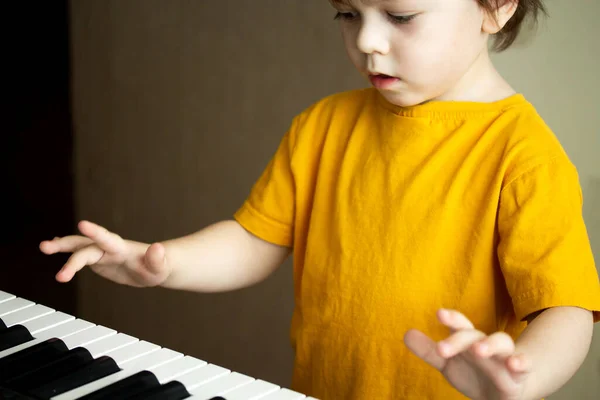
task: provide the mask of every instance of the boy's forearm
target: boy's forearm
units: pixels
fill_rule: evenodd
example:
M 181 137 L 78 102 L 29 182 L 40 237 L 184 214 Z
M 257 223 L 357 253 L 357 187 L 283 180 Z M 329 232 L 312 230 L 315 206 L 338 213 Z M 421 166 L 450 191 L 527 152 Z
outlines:
M 216 223 L 190 235 L 164 242 L 167 264 L 172 271 L 168 279 L 160 286 L 173 289 L 203 292 L 220 292 L 238 289 L 252 285 L 261 281 L 271 274 L 285 259 L 289 253 L 289 249 L 265 242 L 249 233 L 235 221 L 229 220 Z
M 557 307 L 545 310 L 532 321 L 524 331 L 516 342 L 516 353 L 526 354 L 532 362 L 532 372 L 526 390 L 525 399 L 540 399 L 553 393 L 563 386 L 575 373 L 584 361 L 590 347 L 593 329 L 592 313 L 581 308 L 571 307 Z

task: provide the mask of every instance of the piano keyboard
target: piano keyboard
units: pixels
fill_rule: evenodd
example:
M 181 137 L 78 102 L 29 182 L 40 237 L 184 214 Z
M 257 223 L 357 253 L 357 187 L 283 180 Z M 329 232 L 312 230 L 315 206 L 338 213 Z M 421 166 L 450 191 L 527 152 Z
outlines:
M 41 400 L 109 400 L 124 399 L 171 400 L 187 399 L 194 400 L 316 400 L 300 393 L 228 369 L 154 344 L 75 317 L 5 292 L 0 291 L 0 399 Z

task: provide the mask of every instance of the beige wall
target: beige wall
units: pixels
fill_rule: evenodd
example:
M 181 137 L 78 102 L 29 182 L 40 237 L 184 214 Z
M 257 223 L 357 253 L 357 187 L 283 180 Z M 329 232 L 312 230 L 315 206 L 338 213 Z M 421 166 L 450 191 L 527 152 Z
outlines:
M 94 220 L 130 239 L 156 241 L 188 233 L 231 214 L 240 204 L 277 145 L 292 117 L 319 97 L 362 84 L 345 57 L 333 15 L 326 0 L 222 0 L 218 1 L 150 0 L 72 0 L 73 78 L 77 217 Z M 81 317 L 232 369 L 288 386 L 292 359 L 287 337 L 292 305 L 290 262 L 272 277 L 256 287 L 228 294 L 202 295 L 162 290 L 138 290 L 103 282 L 90 273 L 83 273 L 79 285 Z M 556 17 L 543 30 L 548 31 L 527 50 L 514 50 L 497 58 L 502 71 L 537 104 L 581 170 L 586 199 L 586 214 L 597 255 L 600 251 L 600 170 L 598 160 L 599 99 L 592 95 L 600 90 L 597 76 L 598 44 L 589 38 L 593 29 L 597 38 L 600 33 L 592 18 L 600 13 L 599 2 L 553 0 L 549 9 Z M 600 390 L 596 378 L 583 383 L 583 378 L 599 377 L 600 349 L 596 340 L 595 351 L 570 388 L 580 391 L 579 400 Z M 581 47 L 572 44 L 583 39 Z

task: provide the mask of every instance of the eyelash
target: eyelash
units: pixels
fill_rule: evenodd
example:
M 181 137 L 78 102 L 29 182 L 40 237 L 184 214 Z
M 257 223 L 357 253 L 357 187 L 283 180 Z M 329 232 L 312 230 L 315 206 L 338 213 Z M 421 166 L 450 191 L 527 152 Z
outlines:
M 402 16 L 397 16 L 387 13 L 388 18 L 390 19 L 392 23 L 399 24 L 407 24 L 415 18 L 417 14 Z M 337 12 L 333 19 L 335 20 L 341 19 L 347 21 L 353 21 L 358 18 L 358 14 L 354 15 L 348 12 L 344 13 L 345 12 Z

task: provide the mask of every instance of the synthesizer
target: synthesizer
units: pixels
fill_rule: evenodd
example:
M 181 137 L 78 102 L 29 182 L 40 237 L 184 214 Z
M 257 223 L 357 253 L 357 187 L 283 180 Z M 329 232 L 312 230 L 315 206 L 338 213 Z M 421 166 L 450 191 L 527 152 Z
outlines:
M 90 322 L 16 296 L 0 290 L 0 399 L 15 400 L 118 400 L 177 400 L 181 399 L 208 400 L 317 400 L 301 393 L 226 368 L 131 336 Z

